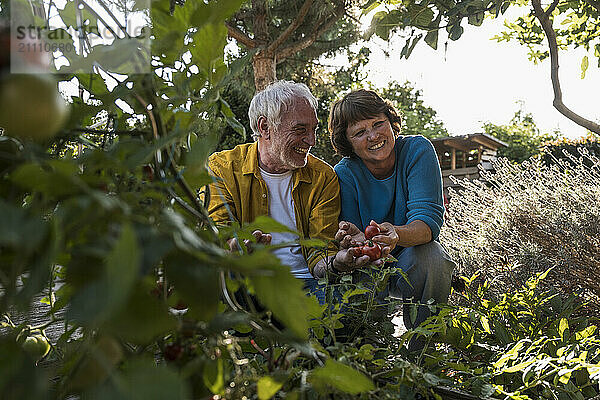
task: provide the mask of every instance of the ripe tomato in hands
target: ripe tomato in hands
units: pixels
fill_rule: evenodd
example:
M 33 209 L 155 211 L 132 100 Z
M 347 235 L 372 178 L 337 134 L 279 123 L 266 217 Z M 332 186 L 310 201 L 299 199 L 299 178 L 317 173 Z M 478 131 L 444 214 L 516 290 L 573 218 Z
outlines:
M 381 258 L 382 253 L 381 249 L 379 245 L 370 241 L 368 243 L 363 246 L 362 247 L 362 251 L 363 255 L 365 255 L 369 256 L 370 260 L 373 261 L 378 259 Z
M 364 244 L 355 248 L 353 253 L 356 258 L 360 257 L 365 255 L 369 257 L 371 262 L 381 258 L 382 252 L 381 248 L 378 244 L 373 242 L 369 240 Z
M 365 238 L 368 240 L 372 239 L 374 237 L 380 233 L 380 229 L 377 226 L 369 225 L 365 228 Z

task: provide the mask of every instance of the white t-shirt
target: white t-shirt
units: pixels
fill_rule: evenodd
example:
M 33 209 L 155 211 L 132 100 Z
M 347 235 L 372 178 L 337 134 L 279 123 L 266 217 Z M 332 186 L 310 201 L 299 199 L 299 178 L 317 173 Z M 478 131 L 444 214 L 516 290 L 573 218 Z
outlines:
M 269 191 L 269 216 L 280 223 L 295 231 L 297 230 L 296 223 L 294 204 L 292 196 L 292 170 L 282 174 L 274 174 L 266 172 L 261 167 L 260 171 Z M 273 251 L 283 264 L 289 266 L 292 273 L 296 278 L 312 278 L 307 266 L 306 260 L 302 254 L 300 244 L 294 244 L 294 245 L 277 249 Z M 271 232 L 272 238 L 271 244 L 277 244 L 285 242 L 291 242 L 297 239 L 298 235 L 286 232 L 279 233 Z

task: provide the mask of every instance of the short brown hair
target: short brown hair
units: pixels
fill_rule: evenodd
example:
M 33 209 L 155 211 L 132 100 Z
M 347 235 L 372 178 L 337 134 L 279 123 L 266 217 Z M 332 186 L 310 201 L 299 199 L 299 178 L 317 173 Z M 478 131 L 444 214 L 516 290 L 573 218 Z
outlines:
M 401 117 L 390 101 L 382 99 L 376 92 L 369 90 L 361 89 L 349 93 L 340 100 L 333 103 L 331 107 L 328 124 L 328 128 L 332 145 L 338 154 L 342 156 L 356 156 L 347 137 L 347 130 L 348 126 L 362 120 L 373 118 L 383 113 L 388 119 L 394 132 L 398 137 L 401 127 Z

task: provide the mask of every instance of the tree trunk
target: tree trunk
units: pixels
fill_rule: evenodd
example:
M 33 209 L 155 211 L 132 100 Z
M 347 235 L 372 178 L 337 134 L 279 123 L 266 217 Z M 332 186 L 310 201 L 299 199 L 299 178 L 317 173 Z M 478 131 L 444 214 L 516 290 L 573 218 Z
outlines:
M 267 23 L 267 11 L 266 0 L 252 0 L 252 6 L 254 17 L 253 25 L 255 30 L 254 35 L 259 50 L 255 55 L 252 62 L 253 66 L 255 86 L 257 92 L 263 89 L 269 84 L 276 80 L 276 66 L 275 55 L 266 50 L 271 41 L 269 35 Z
M 269 56 L 267 53 L 266 55 L 261 51 L 254 56 L 252 61 L 254 76 L 255 86 L 257 92 L 264 89 L 268 85 L 276 80 L 276 61 L 274 56 Z

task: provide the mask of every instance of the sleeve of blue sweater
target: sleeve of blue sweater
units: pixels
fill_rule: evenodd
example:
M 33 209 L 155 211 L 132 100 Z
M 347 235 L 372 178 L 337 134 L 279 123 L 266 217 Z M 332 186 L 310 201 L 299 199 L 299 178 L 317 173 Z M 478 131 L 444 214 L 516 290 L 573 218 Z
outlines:
M 337 164 L 334 169 L 338 177 L 340 188 L 340 197 L 341 201 L 340 220 L 350 222 L 352 223 L 362 230 L 362 223 L 360 215 L 357 183 L 349 169 L 343 163 Z
M 431 229 L 433 241 L 438 238 L 443 221 L 444 208 L 443 203 L 443 191 L 441 171 L 436 153 L 434 148 L 430 141 L 421 136 L 415 136 L 410 139 L 404 167 L 407 178 L 408 197 L 407 202 L 407 224 L 416 220 L 420 220 L 426 223 Z

